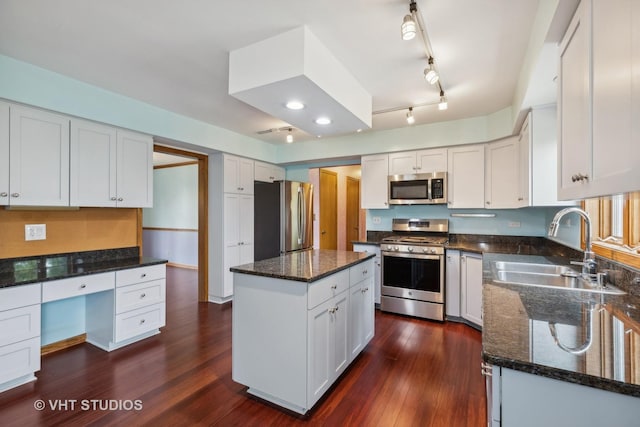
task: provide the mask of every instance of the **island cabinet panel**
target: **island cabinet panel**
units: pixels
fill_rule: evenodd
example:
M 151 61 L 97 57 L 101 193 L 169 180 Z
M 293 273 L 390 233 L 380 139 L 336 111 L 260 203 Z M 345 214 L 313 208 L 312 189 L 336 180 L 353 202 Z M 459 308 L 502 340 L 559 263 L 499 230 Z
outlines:
M 373 260 L 369 259 L 314 281 L 308 282 L 234 272 L 234 293 L 232 335 L 232 374 L 233 380 L 249 387 L 249 393 L 293 411 L 304 414 L 322 397 L 373 336 L 374 305 L 373 292 Z

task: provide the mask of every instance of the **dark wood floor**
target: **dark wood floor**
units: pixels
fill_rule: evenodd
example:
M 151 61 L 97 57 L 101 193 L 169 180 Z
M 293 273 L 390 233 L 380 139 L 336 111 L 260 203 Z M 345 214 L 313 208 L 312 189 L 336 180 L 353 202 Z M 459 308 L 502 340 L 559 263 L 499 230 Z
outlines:
M 196 272 L 168 267 L 167 290 L 167 324 L 160 335 L 109 353 L 85 344 L 44 357 L 37 382 L 0 394 L 0 426 L 71 425 L 158 425 L 276 426 L 313 425 L 348 426 L 484 426 L 486 413 L 483 377 L 480 373 L 481 337 L 479 332 L 461 324 L 447 323 L 443 324 L 376 312 L 376 336 L 323 400 L 305 417 L 282 411 L 249 396 L 244 387 L 231 380 L 231 305 L 197 303 Z M 50 401 L 61 402 L 67 400 L 67 408 L 52 410 Z M 123 410 L 102 409 L 94 405 L 126 405 Z M 38 399 L 44 400 L 47 408 L 39 412 L 33 407 Z M 143 409 L 125 410 L 139 400 Z M 77 401 L 71 410 L 72 400 Z

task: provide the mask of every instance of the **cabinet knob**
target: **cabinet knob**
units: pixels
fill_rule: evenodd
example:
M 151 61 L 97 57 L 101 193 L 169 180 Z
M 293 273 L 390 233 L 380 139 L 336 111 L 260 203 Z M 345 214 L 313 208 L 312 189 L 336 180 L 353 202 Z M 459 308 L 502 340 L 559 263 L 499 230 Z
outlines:
M 120 196 L 117 200 L 117 201 L 122 202 L 123 200 L 122 196 L 121 198 Z
M 1 194 L 0 192 L 0 197 L 7 197 L 8 195 L 8 193 L 6 192 L 2 192 Z
M 335 290 L 336 288 L 337 290 L 337 285 L 333 284 L 335 285 L 331 285 L 331 289 Z
M 21 195 L 18 193 L 13 193 L 12 192 L 11 197 L 17 198 Z
M 142 299 L 146 297 L 146 293 L 142 293 L 140 296 L 141 300 Z
M 581 173 L 577 173 L 579 174 L 576 174 L 571 177 L 572 181 L 573 182 L 577 182 L 588 181 L 589 178 L 588 175 L 586 175 Z
M 519 197 L 518 200 L 518 201 L 522 201 L 525 199 L 523 197 Z
M 142 273 L 140 277 L 143 278 L 147 277 L 146 276 L 146 273 Z
M 86 288 L 86 284 L 81 284 L 80 289 L 85 289 Z
M 486 204 L 489 205 L 492 203 L 490 201 L 486 201 Z
M 111 197 L 110 199 L 111 201 L 115 201 L 118 199 L 115 197 Z
M 141 319 L 139 323 L 141 324 L 141 325 L 145 323 L 145 319 Z

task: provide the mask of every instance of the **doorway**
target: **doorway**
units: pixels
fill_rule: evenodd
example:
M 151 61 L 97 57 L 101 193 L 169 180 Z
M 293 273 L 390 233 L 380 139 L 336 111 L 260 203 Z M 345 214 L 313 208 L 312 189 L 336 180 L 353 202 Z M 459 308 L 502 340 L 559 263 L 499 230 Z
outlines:
M 184 159 L 185 164 L 193 164 L 197 165 L 197 205 L 197 253 L 198 301 L 203 302 L 208 302 L 208 155 L 179 149 L 162 145 L 154 144 L 154 153 L 160 153 L 175 156 Z
M 322 238 L 328 234 L 328 225 L 323 220 L 323 214 L 334 219 L 336 227 L 336 250 L 353 250 L 349 243 L 356 241 L 366 240 L 366 211 L 359 208 L 361 165 L 348 165 L 322 168 L 315 168 L 309 169 L 309 180 L 314 186 L 314 249 L 326 248 L 320 245 L 326 240 Z M 333 175 L 337 177 L 337 191 L 332 179 L 328 175 Z M 336 200 L 336 215 L 332 214 L 334 196 Z M 333 189 L 328 195 L 324 195 L 323 186 L 324 190 Z M 320 182 L 322 175 L 324 180 L 329 180 L 329 184 Z M 320 233 L 326 231 L 325 235 Z
M 338 249 L 338 243 L 337 234 L 338 228 L 337 224 L 338 214 L 338 208 L 337 204 L 338 198 L 338 173 L 325 169 L 320 169 L 320 184 L 319 188 L 320 196 L 320 249 Z

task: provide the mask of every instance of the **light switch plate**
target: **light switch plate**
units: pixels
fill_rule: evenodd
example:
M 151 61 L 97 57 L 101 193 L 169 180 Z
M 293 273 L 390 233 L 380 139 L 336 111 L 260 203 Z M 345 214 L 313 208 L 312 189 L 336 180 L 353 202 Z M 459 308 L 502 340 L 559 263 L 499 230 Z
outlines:
M 46 224 L 25 224 L 25 241 L 38 240 L 46 240 Z
M 519 228 L 521 225 L 521 223 L 516 221 L 513 221 L 508 223 L 508 226 L 512 228 Z
M 375 216 L 373 217 L 372 218 L 372 223 L 375 224 L 380 224 L 381 222 L 381 217 Z

